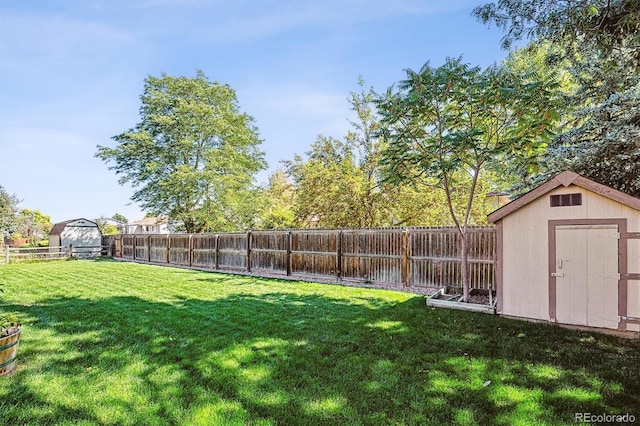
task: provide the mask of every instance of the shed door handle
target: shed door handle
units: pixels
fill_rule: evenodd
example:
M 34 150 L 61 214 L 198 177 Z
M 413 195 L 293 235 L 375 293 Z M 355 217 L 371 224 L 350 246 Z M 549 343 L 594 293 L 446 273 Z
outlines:
M 551 276 L 554 277 L 564 277 L 564 273 L 553 272 L 552 274 L 551 272 Z

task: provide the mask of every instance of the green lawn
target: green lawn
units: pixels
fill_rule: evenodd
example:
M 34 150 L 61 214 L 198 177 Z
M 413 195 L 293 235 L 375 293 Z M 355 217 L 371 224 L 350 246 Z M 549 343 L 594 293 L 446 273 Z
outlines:
M 25 323 L 18 358 L 18 370 L 12 377 L 0 378 L 0 424 L 115 424 L 119 425 L 188 424 L 331 425 L 388 424 L 573 424 L 575 412 L 633 414 L 640 421 L 640 344 L 636 341 L 471 313 L 427 308 L 422 297 L 406 293 L 218 274 L 110 261 L 66 261 L 0 266 L 0 281 L 6 284 L 2 309 L 19 312 Z

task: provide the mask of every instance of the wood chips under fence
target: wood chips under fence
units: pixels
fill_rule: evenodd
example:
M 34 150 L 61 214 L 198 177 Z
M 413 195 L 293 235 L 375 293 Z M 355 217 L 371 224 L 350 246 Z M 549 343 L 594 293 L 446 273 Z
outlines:
M 302 230 L 253 231 L 245 233 L 147 235 L 123 235 L 116 239 L 115 256 L 132 260 L 202 269 L 246 273 L 270 277 L 274 276 L 359 283 L 372 285 L 400 287 L 416 291 L 445 286 L 459 286 L 461 281 L 460 236 L 454 227 L 438 228 L 409 228 Z M 495 289 L 496 232 L 493 227 L 474 227 L 469 230 L 469 272 L 471 289 Z

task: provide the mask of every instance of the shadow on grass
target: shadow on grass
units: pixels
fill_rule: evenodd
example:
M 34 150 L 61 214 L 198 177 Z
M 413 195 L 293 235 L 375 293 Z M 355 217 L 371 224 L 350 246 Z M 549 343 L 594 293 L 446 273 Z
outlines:
M 160 303 L 127 296 L 101 299 L 61 298 L 30 306 L 8 306 L 29 320 L 19 350 L 19 371 L 3 385 L 0 422 L 7 424 L 36 424 L 66 422 L 133 424 L 488 424 L 573 423 L 573 413 L 637 413 L 640 402 L 640 347 L 637 342 L 464 312 L 428 309 L 420 296 L 400 304 L 370 298 L 336 299 L 319 295 L 275 292 L 262 295 L 236 294 L 220 300 L 187 299 L 176 296 L 172 302 Z

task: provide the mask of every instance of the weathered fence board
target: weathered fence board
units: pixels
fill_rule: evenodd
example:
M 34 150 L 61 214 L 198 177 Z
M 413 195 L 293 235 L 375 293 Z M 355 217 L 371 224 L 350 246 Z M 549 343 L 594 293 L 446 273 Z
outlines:
M 167 263 L 168 261 L 167 254 L 168 256 L 168 247 L 169 241 L 168 236 L 164 235 L 150 235 L 148 243 L 149 245 L 149 261 L 156 263 Z
M 127 259 L 134 259 L 134 247 L 135 235 L 122 235 L 120 239 L 121 243 L 121 257 Z
M 418 287 L 458 286 L 461 281 L 460 237 L 456 229 L 452 227 L 445 228 L 419 228 L 410 230 L 409 262 L 410 266 L 408 285 Z M 469 275 L 471 288 L 486 289 L 492 288 L 495 283 L 495 267 L 496 241 L 494 227 L 476 227 L 468 234 L 469 246 Z
M 134 255 L 136 259 L 145 260 L 149 261 L 149 251 L 148 236 L 138 235 L 134 237 Z
M 290 265 L 291 275 L 305 277 L 318 277 L 323 278 L 340 276 L 340 272 L 338 266 L 339 248 L 338 241 L 341 231 L 335 230 L 324 230 L 320 231 L 308 230 L 301 231 L 297 230 L 290 233 Z
M 371 230 L 350 230 L 342 232 L 341 247 L 341 270 L 343 279 L 361 281 L 368 283 L 402 283 L 402 268 L 404 252 L 403 247 L 403 229 L 373 229 Z
M 281 276 L 366 283 L 371 285 L 398 286 L 419 291 L 434 287 L 459 286 L 461 278 L 460 236 L 454 227 L 437 228 L 326 229 L 284 230 L 263 230 L 241 233 L 149 235 L 141 236 L 123 235 L 116 240 L 115 248 L 116 256 L 129 259 L 205 269 L 250 273 L 267 276 Z M 469 258 L 470 288 L 491 289 L 495 286 L 496 235 L 493 227 L 473 227 L 468 232 Z
M 191 259 L 191 266 L 199 268 L 203 268 L 216 269 L 216 256 L 217 238 L 215 234 L 201 234 L 192 236 Z
M 169 235 L 169 250 L 168 248 L 169 255 L 169 263 L 172 264 L 182 266 L 190 266 L 191 252 L 191 245 L 190 247 L 191 235 Z
M 225 233 L 223 234 L 218 234 L 218 261 L 217 268 L 233 271 L 249 271 L 248 252 L 248 245 L 251 234 L 249 233 Z
M 289 234 L 285 232 L 273 231 L 251 231 L 251 237 L 250 258 L 251 270 L 254 272 L 262 271 L 271 274 L 281 274 L 286 275 L 288 270 L 288 258 L 289 250 L 288 248 Z

